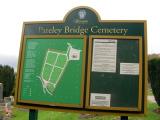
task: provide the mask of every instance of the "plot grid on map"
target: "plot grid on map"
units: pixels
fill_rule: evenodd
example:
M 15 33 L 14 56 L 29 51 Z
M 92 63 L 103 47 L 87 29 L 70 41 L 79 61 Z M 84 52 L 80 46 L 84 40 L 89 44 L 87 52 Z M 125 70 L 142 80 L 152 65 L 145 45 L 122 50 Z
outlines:
M 51 95 L 53 95 L 55 89 L 57 85 L 57 84 L 61 78 L 69 61 L 72 60 L 79 60 L 80 50 L 79 50 L 72 48 L 71 44 L 68 44 L 68 47 L 66 52 L 61 52 L 57 50 L 49 49 L 48 50 L 46 53 L 45 59 L 44 62 L 41 73 L 40 77 L 39 77 L 42 83 L 43 89 L 43 91 L 46 95 L 46 92 Z

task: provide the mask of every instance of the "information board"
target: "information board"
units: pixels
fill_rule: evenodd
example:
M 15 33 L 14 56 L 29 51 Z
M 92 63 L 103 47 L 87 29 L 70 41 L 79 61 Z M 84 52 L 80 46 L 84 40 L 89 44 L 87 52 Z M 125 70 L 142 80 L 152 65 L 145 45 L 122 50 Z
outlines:
M 147 59 L 146 20 L 101 20 L 99 15 L 94 9 L 87 7 L 78 7 L 73 9 L 65 16 L 63 21 L 40 21 L 24 22 L 23 26 L 21 44 L 19 55 L 19 59 L 16 84 L 15 101 L 15 106 L 18 107 L 33 109 L 39 109 L 76 112 L 102 114 L 114 114 L 141 115 L 146 113 L 147 89 Z
M 122 36 L 91 36 L 89 41 L 90 47 L 88 62 L 88 81 L 87 86 L 88 84 L 87 99 L 87 106 L 88 108 L 99 109 L 119 110 L 134 111 L 141 111 L 141 99 L 142 93 L 141 89 L 142 83 L 142 78 L 141 74 L 142 70 L 142 48 L 142 39 L 141 37 L 129 36 L 126 37 Z
M 85 52 L 86 46 L 85 42 L 86 42 L 85 38 L 80 36 L 55 36 L 51 35 L 47 36 L 43 36 L 37 35 L 39 36 L 24 36 L 24 45 L 25 49 L 23 52 L 23 62 L 21 68 L 22 75 L 20 76 L 21 84 L 19 94 L 19 101 L 26 103 L 42 104 L 49 105 L 69 106 L 80 107 L 83 105 L 83 90 L 84 78 Z

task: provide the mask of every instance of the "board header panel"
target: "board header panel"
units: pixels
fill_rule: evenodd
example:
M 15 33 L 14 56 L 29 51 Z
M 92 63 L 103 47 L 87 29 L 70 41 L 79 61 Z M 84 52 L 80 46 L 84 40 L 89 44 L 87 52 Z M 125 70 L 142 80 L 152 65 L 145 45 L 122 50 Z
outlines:
M 70 11 L 65 17 L 63 21 L 45 21 L 29 22 L 25 22 L 24 25 L 25 29 L 24 34 L 27 35 L 34 35 L 47 34 L 57 35 L 64 34 L 68 34 L 93 35 L 115 35 L 134 36 L 144 36 L 144 25 L 146 21 L 140 20 L 107 20 L 101 20 L 97 12 L 91 8 L 88 8 L 80 7 Z

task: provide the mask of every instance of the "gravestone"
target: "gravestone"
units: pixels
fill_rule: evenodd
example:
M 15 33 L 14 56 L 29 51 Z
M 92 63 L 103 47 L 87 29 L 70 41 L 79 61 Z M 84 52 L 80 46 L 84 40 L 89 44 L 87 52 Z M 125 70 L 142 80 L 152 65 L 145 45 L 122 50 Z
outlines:
M 3 97 L 3 85 L 4 84 L 0 83 L 0 103 L 2 101 Z
M 3 85 L 4 84 L 0 83 L 0 120 L 4 119 L 3 118 L 2 113 L 1 115 L 2 107 L 1 103 L 3 100 Z

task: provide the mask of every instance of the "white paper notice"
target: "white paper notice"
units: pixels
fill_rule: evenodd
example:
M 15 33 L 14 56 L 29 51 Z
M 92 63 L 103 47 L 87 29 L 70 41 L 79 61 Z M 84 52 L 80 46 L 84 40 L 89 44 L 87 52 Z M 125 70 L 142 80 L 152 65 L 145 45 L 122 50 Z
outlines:
M 94 39 L 93 51 L 92 66 L 92 71 L 97 72 L 114 72 L 115 74 L 116 70 L 116 62 L 117 46 L 117 40 L 115 39 Z
M 77 49 L 71 48 L 69 54 L 69 60 L 79 60 L 80 58 L 80 53 L 81 51 Z
M 110 106 L 111 96 L 111 94 L 105 94 L 95 93 L 91 93 L 90 104 L 90 106 Z
M 120 63 L 120 74 L 134 75 L 139 75 L 139 63 Z

